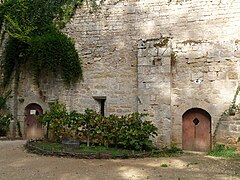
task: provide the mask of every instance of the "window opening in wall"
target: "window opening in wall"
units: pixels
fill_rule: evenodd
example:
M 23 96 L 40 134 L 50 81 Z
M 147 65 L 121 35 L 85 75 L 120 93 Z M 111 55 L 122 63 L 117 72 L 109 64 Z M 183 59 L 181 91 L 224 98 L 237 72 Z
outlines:
M 197 126 L 198 125 L 200 121 L 196 118 L 193 120 L 194 125 Z
M 100 113 L 103 117 L 105 115 L 105 111 L 104 113 L 105 107 L 105 99 L 101 99 L 100 102 L 100 107 L 101 105 L 100 111 Z
M 99 110 L 100 108 L 100 112 L 99 113 L 103 116 L 105 116 L 105 106 L 106 96 L 94 96 L 93 98 L 99 103 L 100 107 Z

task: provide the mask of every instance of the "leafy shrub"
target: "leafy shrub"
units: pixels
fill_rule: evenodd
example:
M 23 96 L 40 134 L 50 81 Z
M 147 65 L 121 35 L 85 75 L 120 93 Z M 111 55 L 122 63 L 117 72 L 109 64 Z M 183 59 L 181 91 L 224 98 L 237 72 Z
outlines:
M 8 115 L 0 115 L 0 136 L 6 136 L 6 135 L 9 130 L 10 121 L 14 118 L 13 117 L 11 114 L 6 114 Z
M 55 102 L 50 105 L 50 110 L 39 116 L 41 123 L 47 126 L 47 133 L 49 129 L 52 134 L 53 134 L 56 141 L 60 141 L 65 138 L 77 138 L 88 141 L 86 142 L 89 147 L 90 142 L 94 144 L 99 144 L 107 146 L 116 146 L 121 148 L 137 150 L 147 149 L 152 147 L 152 142 L 149 138 L 157 135 L 157 128 L 153 125 L 151 121 L 143 120 L 143 116 L 144 117 L 148 116 L 145 114 L 133 113 L 128 115 L 119 117 L 115 115 L 111 115 L 108 117 L 104 117 L 96 112 L 90 109 L 86 109 L 84 113 L 80 114 L 75 111 L 68 113 L 65 106 L 56 102 Z
M 117 132 L 116 136 L 117 140 L 116 144 L 122 147 L 129 149 L 134 149 L 138 150 L 142 149 L 146 149 L 152 145 L 152 141 L 148 138 L 151 136 L 153 137 L 153 136 L 157 135 L 157 128 L 153 125 L 151 121 L 142 121 L 143 117 L 147 116 L 146 114 L 132 113 L 132 114 L 120 117 L 120 126 L 117 127 Z
M 53 138 L 57 140 L 57 141 L 61 140 L 63 135 L 64 129 L 64 124 L 66 123 L 67 111 L 65 106 L 56 102 L 52 102 L 54 103 L 50 103 L 50 110 L 45 112 L 44 114 L 39 116 L 40 122 L 41 123 L 47 127 L 47 139 L 48 137 L 48 133 L 51 132 L 53 136 Z
M 82 114 L 82 121 L 83 119 L 82 127 L 79 127 L 82 129 L 82 133 L 85 138 L 87 138 L 87 145 L 88 147 L 91 140 L 94 143 L 101 143 L 101 141 L 100 139 L 103 137 L 101 136 L 99 130 L 99 126 L 101 126 L 101 122 L 102 116 L 95 112 L 95 111 L 88 109 L 86 109 L 84 114 Z M 100 141 L 100 142 L 97 140 L 99 139 Z

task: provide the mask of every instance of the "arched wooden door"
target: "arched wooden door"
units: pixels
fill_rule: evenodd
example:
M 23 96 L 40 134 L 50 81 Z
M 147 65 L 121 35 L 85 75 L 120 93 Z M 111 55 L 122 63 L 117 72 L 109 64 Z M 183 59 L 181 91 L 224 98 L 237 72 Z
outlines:
M 197 108 L 193 108 L 184 113 L 183 117 L 182 140 L 182 145 L 184 150 L 195 151 L 201 151 L 205 152 L 210 150 L 211 148 L 211 117 L 208 112 L 202 109 Z
M 25 109 L 25 138 L 28 139 L 33 139 L 42 138 L 44 135 L 42 126 L 40 124 L 37 119 L 37 116 L 43 113 L 43 110 L 40 105 L 33 103 L 31 104 L 29 104 Z

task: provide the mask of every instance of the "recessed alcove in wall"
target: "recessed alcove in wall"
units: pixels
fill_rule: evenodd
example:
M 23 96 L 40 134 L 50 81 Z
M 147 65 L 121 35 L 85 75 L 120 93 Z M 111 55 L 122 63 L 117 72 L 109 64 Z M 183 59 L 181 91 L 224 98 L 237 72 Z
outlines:
M 99 111 L 99 113 L 103 116 L 105 116 L 105 106 L 106 96 L 93 96 L 94 99 L 98 102 L 99 106 L 100 113 Z

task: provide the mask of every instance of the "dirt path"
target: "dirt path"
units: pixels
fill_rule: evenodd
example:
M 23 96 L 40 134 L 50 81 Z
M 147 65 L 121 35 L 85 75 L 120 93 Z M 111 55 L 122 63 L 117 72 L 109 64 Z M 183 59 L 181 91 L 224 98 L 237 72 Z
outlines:
M 23 147 L 25 141 L 0 141 L 0 180 L 14 180 L 18 179 L 25 180 L 42 179 L 71 180 L 75 179 L 84 180 L 129 180 L 127 179 L 136 180 L 143 180 L 147 179 L 156 180 L 162 179 L 171 180 L 191 180 L 196 179 L 203 180 L 207 179 L 216 180 L 240 180 L 240 160 L 231 160 L 215 158 L 202 155 L 184 155 L 180 157 L 168 158 L 154 158 L 138 159 L 116 160 L 94 160 L 46 157 L 26 153 Z M 161 167 L 162 164 L 166 164 L 168 167 Z

